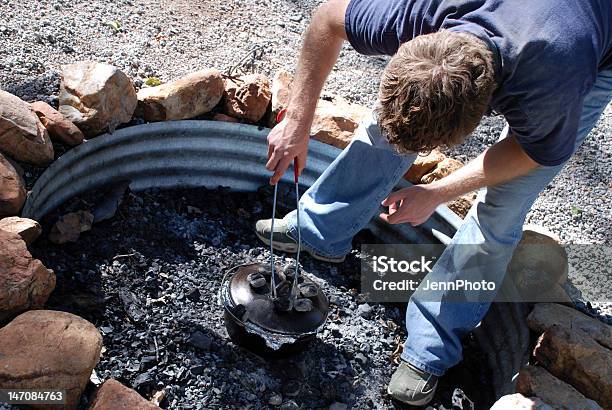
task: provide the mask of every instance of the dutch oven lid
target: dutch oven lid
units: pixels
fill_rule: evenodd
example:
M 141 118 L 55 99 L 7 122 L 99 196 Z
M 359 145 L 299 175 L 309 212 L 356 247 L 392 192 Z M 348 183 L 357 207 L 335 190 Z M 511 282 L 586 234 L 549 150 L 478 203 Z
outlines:
M 328 300 L 317 285 L 302 274 L 299 278 L 299 287 L 298 300 L 301 305 L 288 311 L 283 311 L 276 307 L 271 295 L 270 283 L 271 279 L 270 267 L 263 264 L 253 264 L 240 267 L 228 281 L 227 289 L 229 293 L 229 309 L 236 313 L 240 304 L 245 307 L 236 318 L 244 322 L 249 321 L 263 329 L 274 333 L 298 336 L 308 333 L 316 332 L 326 320 L 329 310 Z M 283 287 L 287 290 L 290 285 L 292 272 L 288 272 L 286 277 L 282 270 L 274 269 L 281 273 L 277 277 L 277 290 Z

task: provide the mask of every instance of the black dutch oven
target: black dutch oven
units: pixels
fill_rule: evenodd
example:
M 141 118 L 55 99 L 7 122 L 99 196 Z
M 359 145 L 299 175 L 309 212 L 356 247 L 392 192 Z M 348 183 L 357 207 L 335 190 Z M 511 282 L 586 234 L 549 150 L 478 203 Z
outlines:
M 294 270 L 275 268 L 276 298 L 271 295 L 271 266 L 255 263 L 236 267 L 225 273 L 230 277 L 221 284 L 220 297 L 224 307 L 224 316 L 226 328 L 232 341 L 258 354 L 269 356 L 281 356 L 295 353 L 307 347 L 316 337 L 317 333 L 326 321 L 329 311 L 329 303 L 319 286 L 302 274 L 299 275 L 295 292 L 296 297 L 291 298 Z

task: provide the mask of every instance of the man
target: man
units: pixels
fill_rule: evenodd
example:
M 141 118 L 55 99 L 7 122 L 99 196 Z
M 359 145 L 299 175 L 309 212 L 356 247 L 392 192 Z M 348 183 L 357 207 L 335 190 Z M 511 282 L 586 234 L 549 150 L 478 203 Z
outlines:
M 379 98 L 372 120 L 361 125 L 352 143 L 345 149 L 301 199 L 302 249 L 318 259 L 340 263 L 351 247 L 351 239 L 375 214 L 381 204 L 389 209 L 379 216 L 389 223 L 421 224 L 431 216 L 437 206 L 465 193 L 482 188 L 479 198 L 429 276 L 450 280 L 463 277 L 460 258 L 452 258 L 458 244 L 478 244 L 490 257 L 481 269 L 495 274 L 499 283 L 521 234 L 525 217 L 540 191 L 554 178 L 592 128 L 612 97 L 612 1 L 600 0 L 332 0 L 318 8 L 305 37 L 286 117 L 269 135 L 269 160 L 266 168 L 274 172 L 270 183 L 276 184 L 296 156 L 301 171 L 306 163 L 310 128 L 320 91 L 338 56 L 345 39 L 360 53 L 393 55 L 381 79 Z M 406 318 L 408 335 L 402 355 L 403 361 L 392 377 L 388 390 L 395 398 L 411 405 L 424 405 L 432 399 L 439 377 L 462 359 L 460 337 L 480 323 L 491 301 L 446 304 L 447 293 L 440 291 L 433 299 L 414 294 L 409 301 Z M 461 142 L 476 126 L 489 107 L 504 115 L 509 124 L 509 134 L 461 169 L 442 180 L 389 193 L 415 159 L 416 152 Z M 273 239 L 275 249 L 296 252 L 295 211 L 275 223 Z M 259 221 L 256 227 L 259 238 L 268 243 L 271 221 Z

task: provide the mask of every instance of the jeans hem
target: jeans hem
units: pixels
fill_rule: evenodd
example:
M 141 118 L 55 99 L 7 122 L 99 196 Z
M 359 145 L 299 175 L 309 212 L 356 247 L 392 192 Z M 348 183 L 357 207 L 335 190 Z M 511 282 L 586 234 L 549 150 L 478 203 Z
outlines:
M 437 368 L 423 362 L 412 355 L 407 353 L 404 351 L 401 355 L 401 359 L 408 363 L 414 367 L 422 371 L 432 374 L 437 377 L 443 376 L 446 370 L 440 370 Z
M 310 242 L 301 237 L 302 246 L 305 245 L 313 250 L 318 254 L 324 257 L 331 258 L 338 258 L 342 257 L 346 255 L 350 252 L 350 247 L 346 252 L 337 254 L 329 253 L 321 250 L 317 246 L 313 246 Z M 293 218 L 289 218 L 287 221 L 287 225 L 288 231 L 292 238 L 297 242 L 297 227 L 293 223 Z

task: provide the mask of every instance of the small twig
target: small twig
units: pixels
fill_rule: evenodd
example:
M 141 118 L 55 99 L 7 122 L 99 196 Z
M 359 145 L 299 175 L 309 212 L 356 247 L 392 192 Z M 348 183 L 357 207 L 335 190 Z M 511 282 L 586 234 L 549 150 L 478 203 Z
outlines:
M 136 255 L 136 253 L 132 253 L 128 254 L 123 254 L 117 255 L 113 257 L 113 260 L 121 259 L 122 258 L 131 257 Z
M 154 342 L 156 354 L 156 361 L 159 362 L 159 352 L 158 343 L 156 338 L 154 335 Z
M 227 72 L 227 77 L 232 77 L 235 70 L 239 69 L 243 69 L 247 67 L 253 68 L 254 64 L 256 60 L 261 60 L 264 54 L 264 51 L 267 45 L 256 45 L 250 50 L 234 65 L 229 68 Z

